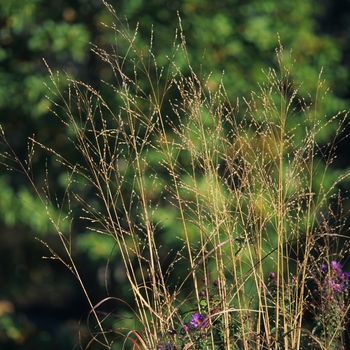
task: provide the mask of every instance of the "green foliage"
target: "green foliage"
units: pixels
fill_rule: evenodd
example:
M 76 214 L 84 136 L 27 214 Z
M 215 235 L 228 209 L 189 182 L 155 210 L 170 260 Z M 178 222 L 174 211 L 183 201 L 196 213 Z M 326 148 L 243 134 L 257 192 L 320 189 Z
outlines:
M 83 235 L 79 235 L 76 239 L 76 249 L 81 252 L 87 253 L 87 255 L 92 262 L 96 262 L 96 260 L 100 260 L 101 258 L 104 263 L 108 259 L 117 254 L 113 249 L 114 243 L 113 239 L 110 237 L 102 236 L 98 235 L 94 232 L 90 232 Z
M 8 227 L 27 228 L 35 232 L 38 237 L 46 236 L 47 234 L 56 232 L 56 231 L 51 222 L 47 216 L 47 210 L 51 211 L 53 215 L 57 217 L 62 215 L 61 210 L 55 210 L 51 207 L 46 209 L 40 199 L 33 195 L 29 188 L 24 186 L 18 189 L 15 194 L 10 185 L 9 177 L 2 177 L 0 180 L 0 185 L 3 189 L 1 198 L 0 199 L 0 213 L 1 222 Z M 69 227 L 69 223 L 62 224 L 63 231 Z
M 347 79 L 346 72 L 341 64 L 341 52 L 336 40 L 314 31 L 317 26 L 317 14 L 323 12 L 320 4 L 309 2 L 290 3 L 271 0 L 267 2 L 251 1 L 247 2 L 233 1 L 217 4 L 208 2 L 180 1 L 170 5 L 144 1 L 122 2 L 118 5 L 118 12 L 126 15 L 130 21 L 131 28 L 140 19 L 138 40 L 141 47 L 148 48 L 150 41 L 150 26 L 154 28 L 152 47 L 160 66 L 166 63 L 178 23 L 175 11 L 179 11 L 186 36 L 188 54 L 192 67 L 201 68 L 203 76 L 209 76 L 208 85 L 214 88 L 223 78 L 228 95 L 233 99 L 249 94 L 255 87 L 255 82 L 263 79 L 261 69 L 265 70 L 273 64 L 271 52 L 275 49 L 278 32 L 287 48 L 293 48 L 293 56 L 297 61 L 296 71 L 304 82 L 300 91 L 305 97 L 305 91 L 312 94 L 322 65 L 325 72 L 323 76 L 331 90 L 337 91 Z M 82 1 L 71 7 L 57 1 L 53 6 L 39 1 L 11 2 L 2 1 L 2 19 L 5 24 L 2 34 L 2 47 L 3 67 L 0 71 L 1 80 L 0 91 L 3 120 L 2 124 L 9 136 L 19 139 L 34 133 L 50 147 L 62 141 L 67 131 L 63 128 L 57 129 L 57 123 L 45 112 L 53 105 L 45 97 L 47 90 L 43 83 L 48 82 L 45 67 L 40 59 L 44 57 L 54 71 L 59 68 L 73 73 L 77 79 L 93 81 L 95 88 L 100 89 L 111 101 L 115 98 L 98 79 L 112 79 L 105 67 L 92 58 L 88 45 L 89 41 L 107 47 L 115 39 L 102 28 L 100 20 L 110 25 L 112 18 L 103 6 Z M 324 114 L 329 114 L 344 107 L 344 103 L 333 95 L 327 99 L 327 105 L 323 106 Z M 187 69 L 187 62 L 179 57 L 178 67 L 183 71 Z M 48 118 L 52 120 L 51 130 L 42 122 Z M 122 53 L 126 44 L 122 43 L 118 49 Z M 61 144 L 66 148 L 65 153 L 69 154 L 68 144 Z M 112 103 L 112 108 L 117 108 L 117 104 Z M 93 12 L 93 22 L 89 21 Z M 161 29 L 166 24 L 167 30 Z M 227 74 L 222 76 L 223 69 Z M 61 87 L 67 86 L 66 81 Z

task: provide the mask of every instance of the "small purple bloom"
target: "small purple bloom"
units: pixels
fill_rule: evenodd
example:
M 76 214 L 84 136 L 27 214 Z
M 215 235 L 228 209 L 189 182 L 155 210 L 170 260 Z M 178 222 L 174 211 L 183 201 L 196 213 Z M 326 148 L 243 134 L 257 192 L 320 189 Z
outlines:
M 326 272 L 328 270 L 328 266 L 326 264 L 322 264 L 320 267 L 320 270 L 324 272 Z
M 205 316 L 199 313 L 195 313 L 194 315 L 193 313 L 190 323 L 194 328 L 199 328 L 205 326 L 207 322 L 206 323 Z
M 341 283 L 338 283 L 334 281 L 329 281 L 329 284 L 334 291 L 337 292 L 341 292 L 345 290 L 345 284 Z
M 205 297 L 206 295 L 206 291 L 204 290 L 203 289 L 200 293 L 201 298 L 202 297 Z
M 172 350 L 176 348 L 172 345 L 168 343 L 164 344 L 163 344 L 158 347 L 157 350 Z
M 184 321 L 183 326 L 184 330 L 187 332 L 191 331 L 190 330 L 190 328 L 187 322 L 186 324 Z
M 219 281 L 218 280 L 214 280 L 213 283 L 214 287 L 217 287 L 219 283 Z
M 343 281 L 348 281 L 349 279 L 349 273 L 347 272 L 343 272 L 339 273 L 338 277 Z
M 269 278 L 273 280 L 277 279 L 276 278 L 276 274 L 274 272 L 270 272 L 269 274 Z
M 332 261 L 331 264 L 330 264 L 333 270 L 338 272 L 339 273 L 343 272 L 342 271 L 342 265 L 339 263 L 335 261 Z

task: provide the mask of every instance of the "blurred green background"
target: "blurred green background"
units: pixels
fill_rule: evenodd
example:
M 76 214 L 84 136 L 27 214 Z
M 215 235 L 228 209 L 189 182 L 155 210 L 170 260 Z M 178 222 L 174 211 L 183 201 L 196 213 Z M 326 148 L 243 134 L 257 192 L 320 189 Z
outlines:
M 278 45 L 278 33 L 287 54 L 292 49 L 299 75 L 306 78 L 301 93 L 315 91 L 320 70 L 324 68 L 322 77 L 331 89 L 322 113 L 329 116 L 338 111 L 349 108 L 350 86 L 350 0 L 321 1 L 301 0 L 170 0 L 110 0 L 119 18 L 127 17 L 131 30 L 139 23 L 139 39 L 141 47 L 149 45 L 152 26 L 154 32 L 153 49 L 160 65 L 172 51 L 175 31 L 178 26 L 177 10 L 180 14 L 192 67 L 205 78 L 212 71 L 210 83 L 214 89 L 222 77 L 232 101 L 249 94 L 264 77 L 262 71 L 276 65 L 275 49 Z M 43 57 L 53 71 L 64 71 L 76 79 L 89 83 L 102 94 L 112 108 L 118 109 L 117 100 L 100 80 L 115 82 L 110 68 L 91 52 L 91 44 L 107 49 L 115 43 L 114 33 L 100 23 L 111 24 L 114 19 L 100 0 L 0 0 L 0 123 L 12 148 L 22 160 L 26 159 L 28 148 L 27 138 L 33 135 L 43 143 L 70 157 L 79 157 L 68 140 L 68 130 L 48 109 L 52 106 L 46 95 L 53 98 L 44 83 L 50 84 L 47 69 L 43 62 Z M 90 309 L 75 277 L 58 261 L 41 259 L 48 251 L 35 237 L 43 239 L 60 252 L 61 245 L 29 183 L 21 172 L 9 172 L 2 166 L 0 172 L 0 307 L 0 349 L 71 349 L 78 343 L 79 321 Z M 106 262 L 113 248 L 113 240 L 85 230 L 79 221 L 74 223 L 72 230 L 75 240 L 74 256 L 88 292 L 95 304 L 106 296 L 105 281 Z M 44 183 L 46 164 L 50 166 L 50 182 L 52 193 L 62 196 L 65 186 L 66 170 L 44 151 L 38 150 L 33 159 L 34 170 L 33 177 L 39 188 Z M 113 254 L 108 272 L 111 294 L 128 300 L 130 294 L 118 277 L 120 266 Z M 333 166 L 337 169 L 349 168 L 348 151 L 350 144 L 343 143 Z M 84 194 L 87 199 L 89 194 L 86 188 L 79 188 Z M 0 143 L 2 153 L 6 147 Z M 63 91 L 67 82 L 62 81 Z M 83 321 L 80 328 L 84 334 Z

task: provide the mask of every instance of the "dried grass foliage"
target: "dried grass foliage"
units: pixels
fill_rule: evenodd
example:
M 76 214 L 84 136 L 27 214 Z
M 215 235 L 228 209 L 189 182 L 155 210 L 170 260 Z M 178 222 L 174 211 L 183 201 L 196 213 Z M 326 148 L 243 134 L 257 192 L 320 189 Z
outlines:
M 31 137 L 32 147 L 41 147 L 52 153 L 68 169 L 66 196 L 63 201 L 67 206 L 73 199 L 80 204 L 88 227 L 96 233 L 113 237 L 127 280 L 135 300 L 134 315 L 140 325 L 138 330 L 109 332 L 108 315 L 99 314 L 97 306 L 91 305 L 92 315 L 99 326 L 87 348 L 95 341 L 110 349 L 121 333 L 125 336 L 125 348 L 156 349 L 170 330 L 183 322 L 190 304 L 201 310 L 200 289 L 209 290 L 210 280 L 219 279 L 220 303 L 212 318 L 222 318 L 223 329 L 230 329 L 230 316 L 233 312 L 242 332 L 235 340 L 225 333 L 225 349 L 253 349 L 270 348 L 299 349 L 307 337 L 315 342 L 313 348 L 325 349 L 327 345 L 303 328 L 303 319 L 310 297 L 306 284 L 312 269 L 335 254 L 339 258 L 348 254 L 348 243 L 338 249 L 336 242 L 343 237 L 347 243 L 346 213 L 340 212 L 341 204 L 332 206 L 337 193 L 337 185 L 349 177 L 348 173 L 339 174 L 329 186 L 326 180 L 337 144 L 347 125 L 347 111 L 326 120 L 320 110 L 322 81 L 321 76 L 316 96 L 301 98 L 293 79 L 293 66 L 283 66 L 284 51 L 280 42 L 276 52 L 278 68 L 267 71 L 266 79 L 250 97 L 233 104 L 221 82 L 215 92 L 210 89 L 209 79 L 201 79 L 191 67 L 181 26 L 176 36 L 168 66 L 160 69 L 152 52 L 152 37 L 148 50 L 137 47 L 137 28 L 134 33 L 116 17 L 116 22 L 112 27 L 116 34 L 116 46 L 111 52 L 95 47 L 94 51 L 112 70 L 115 81 L 107 82 L 119 102 L 120 110 L 113 110 L 94 87 L 68 77 L 71 86 L 67 92 L 60 91 L 60 75 L 49 70 L 52 83 L 50 90 L 55 108 L 52 112 L 70 129 L 72 146 L 82 155 L 83 164 L 64 159 L 60 154 Z M 53 258 L 61 260 L 76 276 L 84 287 L 74 262 L 70 235 L 60 230 L 60 218 L 51 217 L 65 251 L 64 257 L 48 247 Z M 171 233 L 180 243 L 181 248 L 168 254 L 173 259 L 164 266 L 160 252 L 163 239 L 157 234 L 158 229 L 170 222 L 176 231 Z M 74 191 L 74 182 L 84 182 L 94 194 L 94 204 Z M 267 284 L 267 275 L 273 269 L 279 277 L 273 303 Z M 330 124 L 335 125 L 334 137 L 326 146 L 319 144 L 318 137 Z M 46 189 L 37 191 L 50 216 L 50 207 L 53 203 L 48 185 Z M 30 161 L 23 163 L 11 153 L 7 155 L 32 179 Z M 188 62 L 189 75 L 184 75 L 176 63 L 179 54 Z M 178 265 L 182 269 L 185 264 L 187 272 L 176 279 Z M 164 217 L 164 208 L 168 209 L 169 215 Z M 213 339 L 209 348 L 215 349 Z M 170 94 L 178 98 L 168 100 Z M 75 214 L 68 211 L 69 218 Z

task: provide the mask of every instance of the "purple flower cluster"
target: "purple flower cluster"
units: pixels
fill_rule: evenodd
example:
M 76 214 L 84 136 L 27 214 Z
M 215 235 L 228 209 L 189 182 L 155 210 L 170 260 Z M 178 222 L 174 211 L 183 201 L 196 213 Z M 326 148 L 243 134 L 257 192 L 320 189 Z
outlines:
M 176 349 L 174 345 L 167 343 L 165 344 L 163 344 L 157 347 L 157 350 L 172 350 Z
M 343 268 L 341 264 L 335 261 L 331 261 L 329 270 L 327 265 L 326 264 L 322 264 L 320 268 L 321 272 L 329 274 L 329 278 L 326 282 L 327 285 L 336 292 L 343 292 L 346 288 L 348 283 L 349 277 L 349 273 L 342 270 Z

